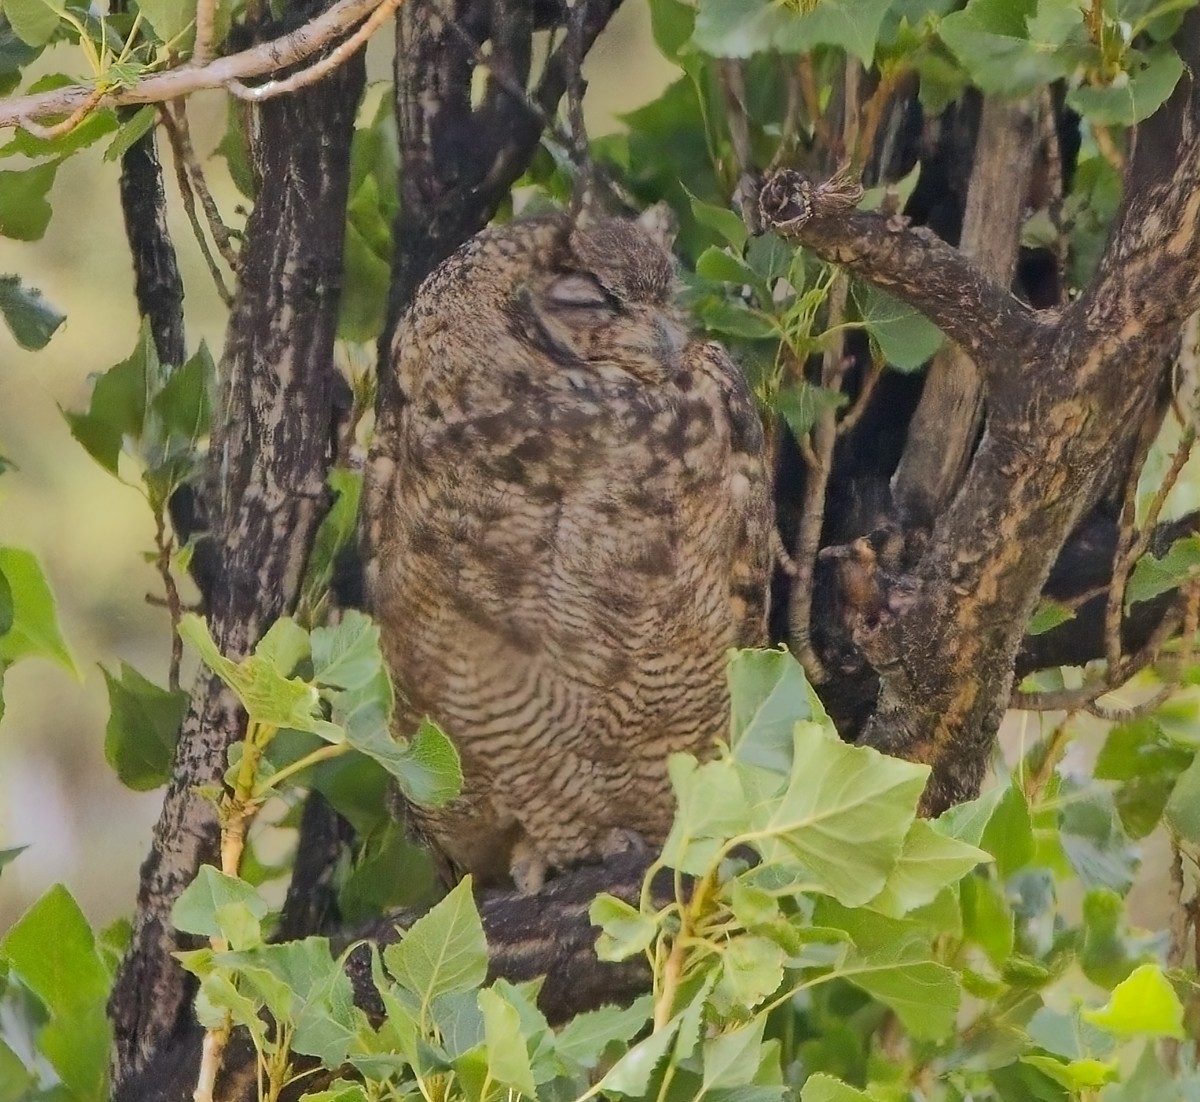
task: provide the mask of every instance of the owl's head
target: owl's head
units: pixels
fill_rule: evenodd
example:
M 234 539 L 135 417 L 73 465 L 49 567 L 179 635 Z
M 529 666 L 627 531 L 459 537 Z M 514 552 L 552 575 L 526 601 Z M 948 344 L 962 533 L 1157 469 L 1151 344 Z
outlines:
M 606 374 L 623 373 L 651 383 L 661 381 L 678 369 L 679 354 L 687 340 L 687 329 L 673 303 L 675 284 L 674 261 L 660 239 L 638 222 L 619 219 L 604 219 L 571 228 L 553 264 L 521 292 L 521 312 L 540 346 L 563 368 L 590 366 Z

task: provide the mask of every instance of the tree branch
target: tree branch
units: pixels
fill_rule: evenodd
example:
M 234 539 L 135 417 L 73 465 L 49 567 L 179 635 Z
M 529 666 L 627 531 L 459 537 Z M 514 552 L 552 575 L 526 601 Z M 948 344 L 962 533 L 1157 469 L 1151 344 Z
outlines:
M 145 76 L 132 87 L 114 89 L 96 98 L 94 86 L 80 84 L 44 92 L 0 100 L 0 128 L 22 126 L 27 122 L 70 113 L 86 104 L 93 108 L 164 102 L 199 90 L 224 87 L 235 81 L 258 77 L 303 62 L 328 44 L 345 36 L 380 5 L 381 0 L 340 0 L 323 13 L 287 34 L 240 52 L 199 64 L 186 64 L 159 74 Z
M 1014 359 L 1042 328 L 1036 313 L 1001 286 L 981 273 L 963 254 L 923 227 L 912 228 L 900 217 L 849 210 L 842 184 L 836 179 L 818 185 L 796 170 L 781 168 L 768 177 L 759 194 L 759 213 L 762 225 L 891 292 L 930 318 L 986 371 L 1011 371 Z

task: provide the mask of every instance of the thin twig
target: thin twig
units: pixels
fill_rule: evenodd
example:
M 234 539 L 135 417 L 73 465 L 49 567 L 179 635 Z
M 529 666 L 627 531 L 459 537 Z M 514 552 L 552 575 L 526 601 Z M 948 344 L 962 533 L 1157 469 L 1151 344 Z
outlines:
M 1170 465 L 1151 501 L 1140 530 L 1135 533 L 1137 472 L 1140 464 L 1134 463 L 1126 490 L 1121 519 L 1121 527 L 1105 618 L 1105 654 L 1110 669 L 1121 666 L 1121 625 L 1128 579 L 1138 561 L 1148 550 L 1162 509 L 1189 458 L 1196 439 L 1196 426 L 1189 424 L 1185 429 Z
M 736 165 L 735 181 L 754 169 L 746 101 L 746 90 L 742 62 L 738 59 L 722 59 L 717 61 L 716 73 L 725 106 L 725 119 L 728 127 Z
M 840 437 L 850 432 L 861 418 L 865 411 L 874 390 L 884 371 L 886 361 L 880 356 L 872 356 L 870 368 L 851 407 L 837 425 L 837 435 Z
M 213 198 L 191 140 L 189 123 L 186 111 L 186 100 L 176 100 L 172 116 L 177 132 L 172 138 L 172 147 L 177 156 L 181 156 L 187 168 L 193 191 L 199 199 L 215 243 L 222 257 L 236 274 L 239 266 L 238 254 L 233 248 L 230 230 L 224 222 Z
M 194 43 L 190 60 L 192 64 L 203 64 L 209 59 L 212 53 L 215 40 L 215 21 L 217 0 L 197 0 Z
M 171 628 L 171 653 L 168 680 L 169 689 L 174 692 L 180 690 L 180 672 L 183 654 L 183 641 L 178 629 L 182 618 L 183 610 L 182 604 L 171 566 L 173 543 L 167 532 L 164 510 L 160 507 L 155 514 L 156 531 L 155 536 L 156 557 L 155 566 L 163 583 L 166 607 L 169 613 Z
M 194 194 L 188 175 L 185 157 L 180 144 L 180 135 L 169 105 L 161 104 L 158 108 L 159 117 L 162 122 L 172 148 L 177 181 L 185 211 L 197 242 L 223 303 L 230 308 L 233 304 L 233 295 L 226 284 L 223 274 L 211 250 L 196 211 Z
M 344 40 L 324 58 L 284 79 L 272 80 L 260 85 L 248 86 L 236 77 L 230 79 L 224 84 L 230 93 L 243 100 L 259 102 L 312 85 L 343 64 L 361 48 L 370 37 L 401 4 L 403 0 L 380 0 L 378 6 L 352 35 Z
M 96 99 L 96 89 L 86 83 L 33 94 L 0 100 L 0 128 L 27 125 L 29 121 L 70 113 L 82 104 L 91 102 L 92 108 L 165 102 L 203 89 L 223 87 L 231 81 L 257 77 L 303 62 L 329 43 L 340 37 L 377 9 L 380 0 L 340 0 L 320 15 L 298 28 L 275 39 L 201 65 L 182 65 L 167 71 L 146 76 L 130 87 L 115 88 Z M 393 7 L 400 0 L 383 0 Z
M 893 94 L 902 71 L 889 70 L 880 75 L 879 81 L 859 113 L 861 122 L 852 151 L 852 164 L 860 168 L 865 164 L 874 144 L 876 135 L 885 113 L 885 109 Z
M 88 99 L 77 107 L 66 118 L 55 124 L 48 126 L 43 125 L 28 117 L 21 118 L 19 125 L 33 136 L 41 140 L 50 141 L 66 135 L 76 128 L 96 107 L 106 94 L 98 87 Z

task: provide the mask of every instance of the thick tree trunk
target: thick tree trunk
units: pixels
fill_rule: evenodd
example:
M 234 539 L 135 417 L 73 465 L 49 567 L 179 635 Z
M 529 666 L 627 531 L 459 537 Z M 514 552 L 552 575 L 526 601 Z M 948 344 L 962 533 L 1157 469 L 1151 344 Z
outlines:
M 332 350 L 340 285 L 349 151 L 354 114 L 364 81 L 361 55 L 318 84 L 261 106 L 252 142 L 262 186 L 248 225 L 238 291 L 221 368 L 220 429 L 210 450 L 211 485 L 220 489 L 211 520 L 221 571 L 211 594 L 210 627 L 220 649 L 235 658 L 245 655 L 273 620 L 293 606 L 313 534 L 326 506 L 325 476 L 329 464 L 334 377 Z M 178 746 L 172 780 L 142 874 L 132 944 L 119 972 L 109 1007 L 115 1030 L 114 1082 L 121 1097 L 138 1098 L 142 1089 L 135 1078 L 190 1014 L 190 984 L 170 954 L 185 945 L 170 923 L 170 907 L 201 864 L 215 858 L 218 831 L 213 807 L 196 788 L 221 782 L 229 744 L 241 736 L 244 721 L 230 695 L 210 676 L 199 677 Z

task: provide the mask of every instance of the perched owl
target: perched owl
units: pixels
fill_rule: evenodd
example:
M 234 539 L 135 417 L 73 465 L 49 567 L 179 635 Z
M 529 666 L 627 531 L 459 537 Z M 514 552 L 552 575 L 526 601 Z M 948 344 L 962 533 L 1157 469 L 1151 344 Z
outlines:
M 761 426 L 745 380 L 719 345 L 694 341 L 673 301 L 674 269 L 667 251 L 637 223 L 614 219 L 579 225 L 564 216 L 518 222 L 482 232 L 443 264 L 424 282 L 397 333 L 393 355 L 403 402 L 381 413 L 366 478 L 367 591 L 397 688 L 399 733 L 410 733 L 425 714 L 433 718 L 460 748 L 465 781 L 462 795 L 442 810 L 412 809 L 417 826 L 456 873 L 473 873 L 478 882 L 536 890 L 546 872 L 597 856 L 633 838 L 661 844 L 674 812 L 665 763 L 672 752 L 709 753 L 728 728 L 728 695 L 723 672 L 729 648 L 763 643 L 771 525 Z

